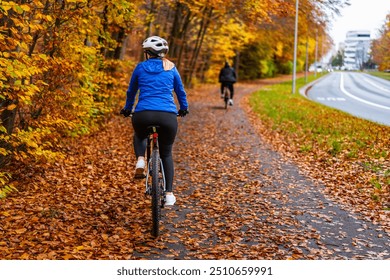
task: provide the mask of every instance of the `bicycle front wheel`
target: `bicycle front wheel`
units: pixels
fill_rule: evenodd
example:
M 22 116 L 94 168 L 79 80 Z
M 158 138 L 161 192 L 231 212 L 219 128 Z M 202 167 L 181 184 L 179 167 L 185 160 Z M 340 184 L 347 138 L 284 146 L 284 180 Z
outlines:
M 159 184 L 159 174 L 160 160 L 158 150 L 153 150 L 152 153 L 152 170 L 151 174 L 152 180 L 152 192 L 151 190 L 152 196 L 152 235 L 156 237 L 159 235 L 159 223 L 161 215 L 161 200 L 160 195 L 161 197 L 161 192 Z

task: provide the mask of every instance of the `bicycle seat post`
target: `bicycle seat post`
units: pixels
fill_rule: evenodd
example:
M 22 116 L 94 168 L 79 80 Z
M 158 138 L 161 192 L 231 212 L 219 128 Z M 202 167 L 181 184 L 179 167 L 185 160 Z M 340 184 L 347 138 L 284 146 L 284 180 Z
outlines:
M 154 126 L 150 126 L 146 129 L 148 129 L 148 134 L 152 137 L 153 143 L 155 146 L 159 143 L 157 143 L 158 135 L 158 131 L 157 131 L 159 127 L 160 126 L 152 125 Z

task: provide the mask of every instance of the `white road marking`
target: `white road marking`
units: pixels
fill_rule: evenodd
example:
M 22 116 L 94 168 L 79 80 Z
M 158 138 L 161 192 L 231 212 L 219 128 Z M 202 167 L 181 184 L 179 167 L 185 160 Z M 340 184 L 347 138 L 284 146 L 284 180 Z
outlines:
M 390 89 L 388 89 L 377 84 L 373 82 L 369 79 L 367 78 L 363 78 L 365 81 L 377 88 L 386 92 L 389 92 L 390 94 Z
M 389 107 L 382 105 L 371 102 L 355 96 L 350 93 L 349 92 L 345 90 L 344 85 L 344 78 L 343 73 L 341 73 L 340 86 L 340 90 L 345 94 L 350 97 L 355 99 L 366 104 L 377 107 L 388 110 L 390 110 L 390 107 Z
M 346 101 L 346 99 L 341 97 L 317 97 L 317 100 L 324 101 Z

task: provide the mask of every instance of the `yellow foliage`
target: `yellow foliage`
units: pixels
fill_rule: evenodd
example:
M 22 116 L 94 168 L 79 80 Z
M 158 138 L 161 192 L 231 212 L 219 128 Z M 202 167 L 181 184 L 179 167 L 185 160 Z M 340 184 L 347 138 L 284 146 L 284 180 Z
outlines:
M 281 42 L 277 42 L 276 47 L 275 54 L 280 57 L 283 56 L 283 43 Z
M 105 2 L 95 0 L 89 1 L 66 1 L 64 6 L 53 4 L 43 9 L 44 4 L 39 0 L 20 4 L 10 1 L 0 3 L 0 14 L 5 25 L 0 27 L 0 85 L 2 89 L 1 100 L 13 100 L 11 104 L 7 105 L 6 110 L 18 112 L 12 135 L 7 136 L 7 130 L 1 125 L 1 140 L 8 145 L 0 147 L 0 155 L 13 155 L 13 160 L 52 160 L 62 155 L 53 149 L 61 140 L 63 136 L 74 136 L 93 131 L 104 116 L 112 111 L 122 84 L 112 77 L 111 67 L 120 67 L 120 62 L 115 65 L 105 61 L 103 48 L 111 50 L 116 47 L 117 42 L 111 38 L 110 31 L 115 31 L 119 28 L 129 29 L 134 21 L 135 2 L 121 0 Z M 104 31 L 102 14 L 105 10 L 103 5 L 108 5 L 106 25 L 113 27 Z
M 207 44 L 211 49 L 211 63 L 210 67 L 205 74 L 207 80 L 216 82 L 220 69 L 224 66 L 225 61 L 229 61 L 232 66 L 233 59 L 236 55 L 248 42 L 254 38 L 253 34 L 247 30 L 247 27 L 243 23 L 231 18 L 227 22 L 221 29 L 219 33 L 213 34 L 207 38 Z

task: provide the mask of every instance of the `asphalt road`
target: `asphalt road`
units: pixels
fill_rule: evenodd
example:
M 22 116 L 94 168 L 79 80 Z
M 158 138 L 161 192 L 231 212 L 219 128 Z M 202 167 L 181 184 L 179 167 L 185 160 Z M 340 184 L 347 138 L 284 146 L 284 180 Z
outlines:
M 314 84 L 307 93 L 307 97 L 312 100 L 343 111 L 355 116 L 375 122 L 390 126 L 390 81 L 371 76 L 367 74 L 355 72 L 334 72 L 325 76 L 316 82 Z

